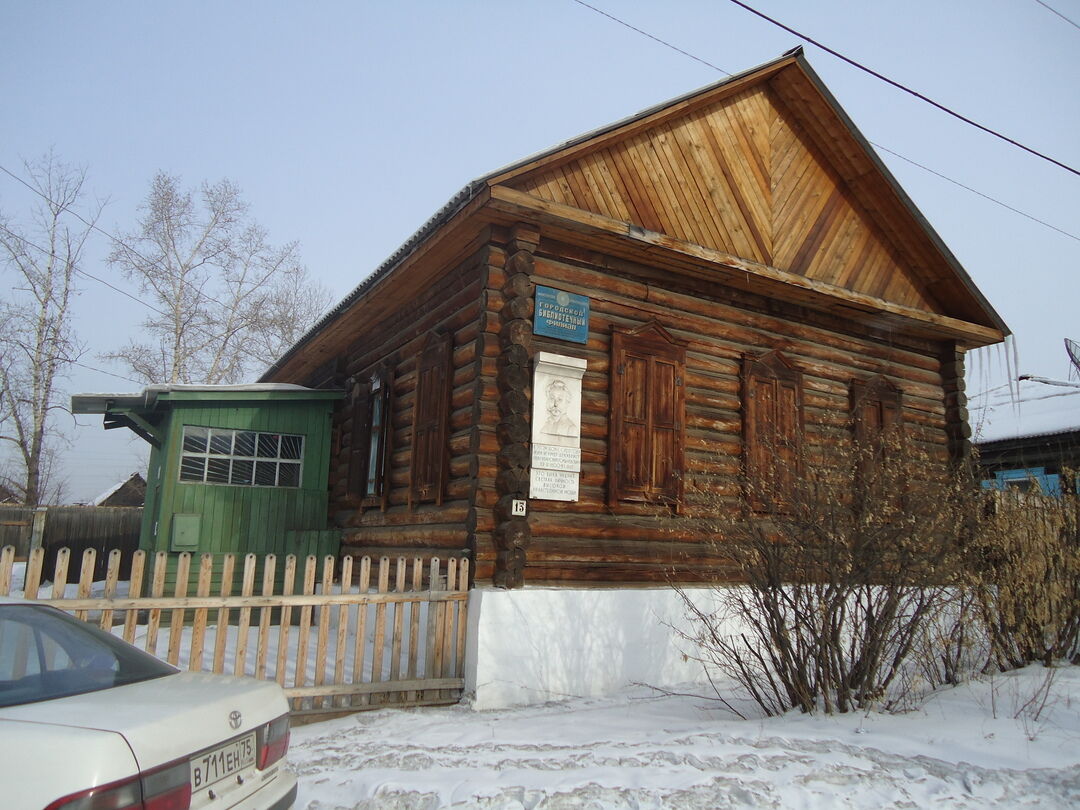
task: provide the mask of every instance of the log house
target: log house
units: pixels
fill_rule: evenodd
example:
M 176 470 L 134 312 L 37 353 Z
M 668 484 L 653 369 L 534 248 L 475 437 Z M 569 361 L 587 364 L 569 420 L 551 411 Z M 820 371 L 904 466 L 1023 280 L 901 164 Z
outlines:
M 902 420 L 908 433 L 943 461 L 969 452 L 964 387 L 964 352 L 1002 340 L 1009 330 L 797 51 L 509 166 L 469 184 L 264 375 L 263 381 L 345 389 L 348 396 L 335 415 L 330 481 L 331 518 L 343 531 L 343 554 L 470 553 L 478 585 L 642 585 L 663 583 L 674 565 L 690 580 L 724 565 L 695 529 L 687 482 L 731 499 L 741 497 L 740 475 L 769 461 L 760 451 L 763 432 L 814 447 L 848 425 L 856 407 L 879 421 Z M 576 500 L 529 499 L 532 369 L 539 351 L 585 359 L 580 406 L 580 471 Z M 537 286 L 585 297 L 590 305 L 586 343 L 571 343 L 533 333 Z

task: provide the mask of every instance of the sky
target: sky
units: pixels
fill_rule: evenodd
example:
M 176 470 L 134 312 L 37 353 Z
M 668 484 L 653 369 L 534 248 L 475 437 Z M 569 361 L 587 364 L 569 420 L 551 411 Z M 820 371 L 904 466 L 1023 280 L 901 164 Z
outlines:
M 189 188 L 228 177 L 241 188 L 254 216 L 276 244 L 297 240 L 308 270 L 340 300 L 471 179 L 595 128 L 764 62 L 800 44 L 823 81 L 1014 333 L 1012 345 L 975 352 L 968 364 L 973 406 L 1021 373 L 1065 380 L 1071 371 L 1062 338 L 1080 338 L 1080 178 L 928 106 L 726 0 L 589 0 L 595 10 L 573 0 L 358 2 L 80 2 L 0 0 L 0 73 L 5 100 L 0 112 L 0 168 L 25 178 L 23 163 L 48 151 L 87 170 L 88 202 L 108 200 L 98 226 L 113 236 L 132 228 L 155 172 L 176 173 Z M 1075 169 L 1080 164 L 1080 9 L 1066 0 L 912 0 L 902 4 L 752 0 L 753 7 L 875 71 Z M 74 324 L 88 351 L 63 385 L 68 393 L 140 391 L 100 355 L 125 343 L 148 310 L 104 284 L 83 277 Z M 88 500 L 145 465 L 145 445 L 125 431 L 102 431 L 100 417 L 63 417 L 67 501 Z M 84 269 L 131 294 L 136 290 L 105 262 L 110 240 L 99 232 L 88 249 Z M 33 202 L 18 181 L 0 171 L 0 211 L 17 221 Z M 1059 418 L 1074 419 L 1070 405 Z

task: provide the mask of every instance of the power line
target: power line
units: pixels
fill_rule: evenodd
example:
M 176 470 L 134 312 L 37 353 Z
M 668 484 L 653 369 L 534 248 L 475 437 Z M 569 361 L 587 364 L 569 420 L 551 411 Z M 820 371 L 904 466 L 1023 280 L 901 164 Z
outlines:
M 730 0 L 730 2 L 788 32 L 810 43 L 850 65 L 908 94 L 980 130 L 1076 175 L 1080 177 L 1080 171 L 1066 164 L 1025 145 L 1005 135 L 964 116 L 912 89 L 873 70 L 804 34 L 753 8 L 740 0 Z
M 1004 208 L 1075 240 L 1080 241 L 1080 237 L 1062 229 L 962 183 L 888 148 L 871 141 L 871 145 L 919 168 Z M 572 1 L 653 40 L 675 51 L 728 76 L 732 74 L 662 39 L 640 29 L 608 13 L 580 0 Z M 792 32 L 801 37 L 797 32 Z
M 1080 241 L 1080 237 L 994 198 L 898 153 L 874 142 L 869 142 L 876 148 L 888 153 L 925 171 L 998 205 L 1010 211 L 1044 226 L 1074 240 Z
M 1080 29 L 1080 24 L 1079 24 L 1063 14 L 1042 0 L 1035 0 L 1035 2 L 1042 6 L 1060 18 L 1074 27 Z
M 6 174 L 50 204 L 57 207 L 61 211 L 73 216 L 89 228 L 103 235 L 108 239 L 130 252 L 147 264 L 155 265 L 160 269 L 169 272 L 169 268 L 165 267 L 159 262 L 140 253 L 123 240 L 98 226 L 97 224 L 86 219 L 75 210 L 67 206 L 61 206 L 40 190 L 2 165 L 0 165 L 0 171 Z M 182 280 L 180 284 L 187 284 L 192 290 L 195 296 L 203 298 L 222 307 L 229 308 L 224 304 L 198 287 Z M 153 307 L 149 307 L 155 311 L 167 317 L 169 316 Z M 113 289 L 117 289 L 107 282 L 103 282 Z
M 86 271 L 76 267 L 73 271 L 78 275 L 96 281 L 159 314 L 167 317 L 168 315 L 147 302 Z M 0 223 L 0 229 L 10 237 L 16 239 L 42 253 L 62 262 L 68 261 L 55 253 L 20 234 L 16 233 Z
M 689 58 L 726 75 L 731 76 L 730 72 L 723 69 L 662 39 L 632 25 L 627 22 L 612 15 L 581 0 L 573 0 L 578 4 L 595 12 L 625 27 L 659 43 Z

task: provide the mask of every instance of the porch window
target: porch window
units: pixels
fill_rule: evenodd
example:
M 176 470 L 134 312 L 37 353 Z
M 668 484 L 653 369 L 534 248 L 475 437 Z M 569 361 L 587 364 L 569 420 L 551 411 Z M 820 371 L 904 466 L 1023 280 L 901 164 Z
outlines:
M 685 347 L 677 342 L 658 323 L 649 323 L 635 330 L 617 330 L 612 334 L 611 363 L 611 426 L 609 456 L 609 505 L 630 501 L 681 504 L 683 491 L 683 456 Z
M 450 385 L 451 343 L 449 335 L 431 335 L 417 359 L 417 380 L 413 420 L 410 500 L 412 504 L 432 501 L 441 505 L 446 476 Z
M 179 478 L 182 482 L 234 485 L 297 488 L 301 482 L 304 436 L 298 435 L 195 426 L 184 426 Z
M 393 384 L 390 368 L 382 367 L 375 371 L 366 382 L 360 384 L 353 403 L 352 422 L 352 435 L 349 462 L 349 493 L 364 505 L 384 505 L 388 489 L 386 482 L 390 449 L 391 399 Z
M 780 352 L 774 351 L 759 357 L 744 357 L 742 371 L 743 376 L 742 395 L 744 439 L 744 466 L 749 499 L 755 509 L 766 511 L 781 508 L 785 493 L 790 493 L 802 474 L 803 432 L 802 375 Z

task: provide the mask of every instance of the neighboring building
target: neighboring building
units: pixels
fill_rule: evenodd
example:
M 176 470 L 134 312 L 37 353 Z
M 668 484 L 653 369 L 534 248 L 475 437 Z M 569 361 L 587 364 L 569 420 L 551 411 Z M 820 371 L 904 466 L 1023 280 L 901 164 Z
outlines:
M 797 51 L 492 173 L 467 186 L 269 370 L 262 380 L 347 390 L 347 401 L 336 412 L 329 461 L 330 509 L 347 552 L 376 554 L 470 552 L 477 585 L 635 585 L 704 578 L 724 561 L 694 522 L 695 491 L 708 489 L 734 504 L 743 475 L 759 475 L 774 463 L 769 448 L 785 447 L 796 460 L 857 423 L 903 422 L 906 433 L 944 463 L 970 453 L 963 380 L 965 351 L 1001 341 L 1009 330 Z
M 977 430 L 976 441 L 979 463 L 985 488 L 1031 491 L 1035 488 L 1047 494 L 1060 494 L 1063 473 L 1073 474 L 1080 469 L 1080 387 L 1047 384 L 1022 378 L 1011 387 L 993 392 L 986 403 L 981 402 L 972 411 Z
M 233 386 L 153 385 L 140 394 L 85 394 L 72 397 L 72 412 L 82 414 L 103 414 L 105 428 L 128 428 L 151 444 L 146 496 L 139 547 L 148 551 L 233 552 L 265 554 L 337 553 L 337 532 L 327 529 L 327 476 L 330 454 L 330 414 L 341 393 L 278 384 Z
M 92 500 L 88 505 L 95 506 L 122 507 L 143 507 L 146 493 L 146 482 L 142 475 L 136 472 L 127 479 L 116 484 Z

